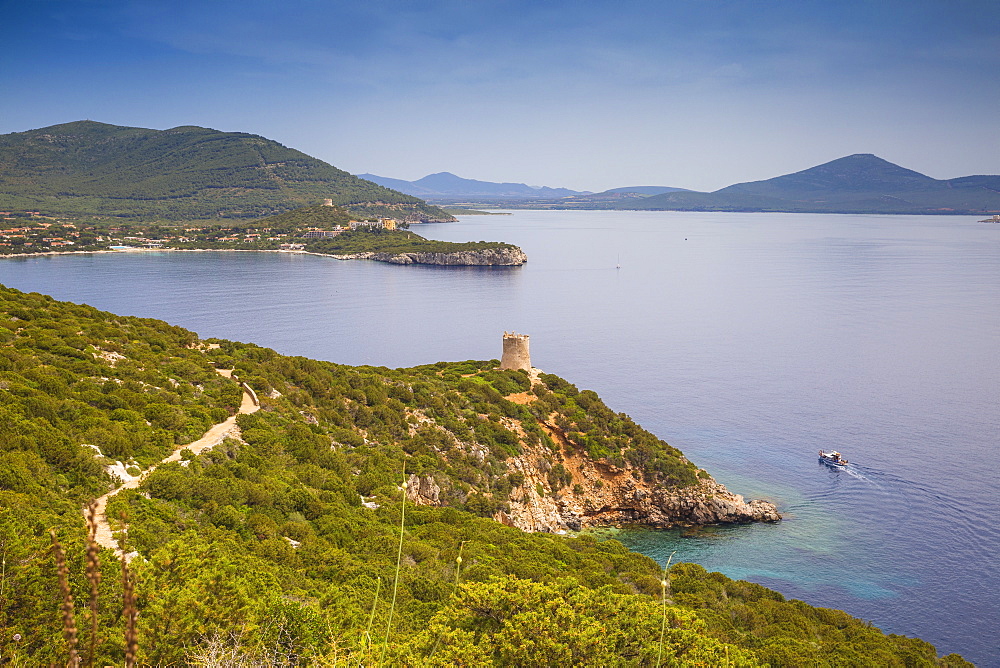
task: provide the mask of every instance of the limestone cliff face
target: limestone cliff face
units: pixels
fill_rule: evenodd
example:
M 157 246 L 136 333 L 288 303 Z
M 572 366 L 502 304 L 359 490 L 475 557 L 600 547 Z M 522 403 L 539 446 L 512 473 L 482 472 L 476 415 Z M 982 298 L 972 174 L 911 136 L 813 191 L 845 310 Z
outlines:
M 426 476 L 420 477 L 415 474 L 411 474 L 408 479 L 407 484 L 407 498 L 414 503 L 418 505 L 438 505 L 441 488 L 437 484 L 432 476 Z
M 658 528 L 685 526 L 779 521 L 781 517 L 774 504 L 763 500 L 746 501 L 742 496 L 731 492 L 702 470 L 695 484 L 683 487 L 668 484 L 657 474 L 650 475 L 626 462 L 617 466 L 604 459 L 594 459 L 581 447 L 569 439 L 557 424 L 554 413 L 546 420 L 537 423 L 555 447 L 521 441 L 520 454 L 505 459 L 508 476 L 519 480 L 505 498 L 495 497 L 489 490 L 479 489 L 474 492 L 492 500 L 502 508 L 493 515 L 497 521 L 530 532 L 554 532 L 577 531 L 590 527 L 635 524 Z M 468 496 L 450 488 L 446 476 L 411 475 L 406 486 L 409 501 L 421 505 L 446 505 L 452 500 L 462 502 Z M 485 449 L 459 442 L 458 449 L 482 462 L 486 457 Z M 515 403 L 530 404 L 535 400 L 529 392 L 506 397 Z M 519 420 L 505 418 L 506 427 L 524 437 L 523 425 Z M 421 424 L 433 424 L 431 419 L 421 415 Z M 537 383 L 538 370 L 530 372 Z
M 515 266 L 524 264 L 527 260 L 527 256 L 520 248 L 514 247 L 490 249 L 472 251 L 462 251 L 449 253 L 411 252 L 397 254 L 385 253 L 373 253 L 369 256 L 375 260 L 395 264 L 422 264 L 456 266 Z
M 595 461 L 579 450 L 557 454 L 535 448 L 507 461 L 508 465 L 525 476 L 525 484 L 511 493 L 508 511 L 499 511 L 496 516 L 497 521 L 529 531 L 556 532 L 611 525 L 636 524 L 658 528 L 683 526 L 780 521 L 780 516 L 774 504 L 761 500 L 746 501 L 741 495 L 734 494 L 710 477 L 700 479 L 697 485 L 683 488 L 669 487 L 647 481 L 636 469 L 615 467 L 601 461 Z M 561 464 L 573 478 L 561 489 L 551 489 L 548 473 L 555 464 Z

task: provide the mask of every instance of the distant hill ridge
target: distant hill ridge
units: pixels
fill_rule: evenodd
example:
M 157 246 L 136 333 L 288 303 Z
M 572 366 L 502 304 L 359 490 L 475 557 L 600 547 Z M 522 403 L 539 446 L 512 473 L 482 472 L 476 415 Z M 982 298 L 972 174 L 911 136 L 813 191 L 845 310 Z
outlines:
M 852 193 L 880 192 L 886 190 L 907 191 L 920 190 L 936 183 L 935 179 L 897 165 L 871 154 L 856 154 L 834 160 L 808 169 L 762 181 L 735 184 L 715 192 L 747 192 L 784 197 L 797 196 L 805 197 L 811 194 L 824 194 L 833 191 Z
M 595 196 L 603 194 L 630 194 L 632 193 L 647 196 L 662 194 L 668 192 L 686 192 L 688 189 L 674 187 L 660 186 L 630 186 L 610 189 L 594 195 Z
M 253 218 L 275 214 L 329 199 L 360 217 L 391 216 L 408 220 L 453 220 L 447 213 L 418 199 L 366 181 L 308 155 L 262 136 L 190 126 L 159 130 L 111 125 L 92 121 L 80 121 L 0 136 L 0 208 L 15 210 L 37 209 L 47 213 L 83 216 L 101 216 L 143 220 L 182 220 L 224 218 Z
M 576 191 L 564 188 L 535 187 L 520 183 L 499 183 L 463 178 L 449 172 L 442 172 L 428 175 L 413 182 L 370 174 L 362 174 L 358 177 L 425 199 L 452 201 L 456 199 L 549 199 L 590 194 L 586 191 Z
M 782 212 L 907 214 L 1000 214 L 1000 175 L 978 175 L 939 180 L 900 166 L 872 154 L 854 154 L 797 172 L 759 181 L 739 183 L 711 192 L 701 192 L 666 186 L 625 186 L 594 193 L 548 188 L 539 188 L 513 183 L 493 183 L 461 178 L 447 172 L 433 174 L 412 182 L 366 174 L 361 177 L 436 202 L 469 202 L 483 206 L 491 204 L 514 208 Z
M 565 188 L 535 187 L 520 183 L 503 182 L 499 183 L 463 178 L 449 172 L 442 172 L 428 175 L 415 181 L 409 181 L 370 174 L 360 174 L 358 177 L 401 192 L 429 200 L 450 203 L 461 201 L 491 202 L 545 200 L 571 198 L 575 202 L 600 202 L 650 196 L 670 192 L 689 192 L 685 189 L 666 186 L 635 186 L 615 188 L 599 193 L 587 191 L 577 191 Z
M 928 214 L 969 214 L 992 213 L 1000 211 L 1000 176 L 972 176 L 943 180 L 938 180 L 890 162 L 872 154 L 856 154 L 834 160 L 805 170 L 760 181 L 735 184 L 710 193 L 698 192 L 678 192 L 655 195 L 620 208 L 636 208 L 650 210 L 757 211 L 796 212 Z

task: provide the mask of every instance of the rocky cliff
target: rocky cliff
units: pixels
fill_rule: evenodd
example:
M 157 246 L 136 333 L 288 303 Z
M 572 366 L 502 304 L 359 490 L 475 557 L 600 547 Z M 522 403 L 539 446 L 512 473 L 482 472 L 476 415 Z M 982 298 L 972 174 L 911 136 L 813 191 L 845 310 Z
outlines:
M 732 524 L 764 521 L 775 522 L 781 519 L 774 504 L 761 500 L 747 501 L 710 477 L 702 478 L 695 486 L 675 488 L 648 481 L 635 469 L 617 467 L 592 459 L 579 450 L 561 453 L 552 458 L 549 453 L 528 450 L 510 463 L 524 474 L 527 483 L 510 496 L 509 509 L 498 511 L 495 517 L 498 521 L 529 531 L 557 532 L 566 530 L 575 531 L 590 527 L 635 524 L 658 528 L 715 524 Z M 564 487 L 553 490 L 548 473 L 555 464 L 561 464 L 571 475 Z
M 553 532 L 576 531 L 590 527 L 633 524 L 659 528 L 701 525 L 780 521 L 781 517 L 773 503 L 762 500 L 746 501 L 742 496 L 731 492 L 704 471 L 698 471 L 697 482 L 684 486 L 672 485 L 662 477 L 625 462 L 618 466 L 605 459 L 594 459 L 556 424 L 554 415 L 537 422 L 555 447 L 521 441 L 520 453 L 505 460 L 506 468 L 519 482 L 510 491 L 503 503 L 497 503 L 493 516 L 497 521 L 530 532 Z M 412 475 L 408 481 L 407 492 L 411 501 L 423 505 L 445 505 L 459 497 L 443 477 Z M 536 400 L 530 391 L 506 397 L 520 404 L 530 404 Z M 508 419 L 505 426 L 523 436 L 525 432 L 523 421 Z M 473 447 L 463 454 L 483 458 L 483 453 Z M 496 497 L 490 491 L 477 490 L 484 497 Z
M 429 252 L 383 253 L 370 253 L 370 259 L 395 264 L 422 264 L 456 266 L 515 266 L 524 264 L 527 260 L 526 254 L 519 248 L 512 246 L 501 248 L 447 253 Z

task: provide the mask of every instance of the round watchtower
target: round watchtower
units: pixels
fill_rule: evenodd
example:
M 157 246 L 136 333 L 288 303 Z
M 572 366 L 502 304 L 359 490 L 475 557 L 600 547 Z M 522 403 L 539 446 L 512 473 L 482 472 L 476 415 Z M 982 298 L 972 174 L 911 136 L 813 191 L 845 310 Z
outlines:
M 503 348 L 500 369 L 522 369 L 529 372 L 531 371 L 531 364 L 529 350 L 529 336 L 524 334 L 519 334 L 512 332 L 504 332 L 503 337 Z

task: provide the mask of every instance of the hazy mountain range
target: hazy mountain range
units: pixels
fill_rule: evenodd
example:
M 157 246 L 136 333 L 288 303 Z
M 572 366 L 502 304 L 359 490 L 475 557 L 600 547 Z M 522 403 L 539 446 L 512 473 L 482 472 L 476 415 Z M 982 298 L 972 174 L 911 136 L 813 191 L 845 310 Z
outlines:
M 596 193 L 574 191 L 563 188 L 535 188 L 521 184 L 501 184 L 463 179 L 448 173 L 437 174 L 412 182 L 367 175 L 361 177 L 438 203 L 463 201 L 474 204 L 526 208 L 628 209 L 656 210 L 930 214 L 975 214 L 1000 212 L 1000 176 L 982 175 L 939 180 L 902 167 L 871 154 L 855 154 L 801 171 L 765 180 L 735 184 L 713 192 L 700 192 L 665 186 L 627 186 Z
M 413 221 L 454 220 L 443 210 L 424 201 L 516 208 L 609 209 L 928 214 L 991 214 L 1000 212 L 1000 176 L 982 175 L 938 180 L 869 154 L 855 154 L 798 172 L 760 181 L 735 184 L 710 193 L 665 186 L 624 186 L 597 193 L 515 183 L 496 183 L 462 178 L 447 172 L 432 174 L 412 182 L 366 174 L 356 177 L 327 163 L 263 137 L 191 126 L 157 130 L 81 121 L 0 136 L 0 210 L 39 210 L 49 214 L 170 221 L 229 218 L 256 218 L 330 200 L 358 217 L 387 216 Z
M 658 194 L 633 203 L 628 207 L 655 210 L 710 210 L 861 213 L 970 214 L 1000 212 L 1000 176 L 972 176 L 939 180 L 899 166 L 871 154 L 855 154 L 798 172 L 760 181 L 736 184 L 710 193 L 682 192 Z
M 574 202 L 591 201 L 599 202 L 650 196 L 671 192 L 685 192 L 685 189 L 666 186 L 637 186 L 617 188 L 599 193 L 508 182 L 499 183 L 463 178 L 449 172 L 440 172 L 412 181 L 380 176 L 373 174 L 360 174 L 356 176 L 392 189 L 433 202 L 444 203 L 453 203 L 469 201 L 491 203 L 489 202 L 548 200 L 573 198 Z
M 577 191 L 564 188 L 537 187 L 519 183 L 498 183 L 462 178 L 447 171 L 428 175 L 415 181 L 408 181 L 369 174 L 360 174 L 358 177 L 398 191 L 430 201 L 444 200 L 449 202 L 464 199 L 551 199 L 589 194 L 589 191 Z

